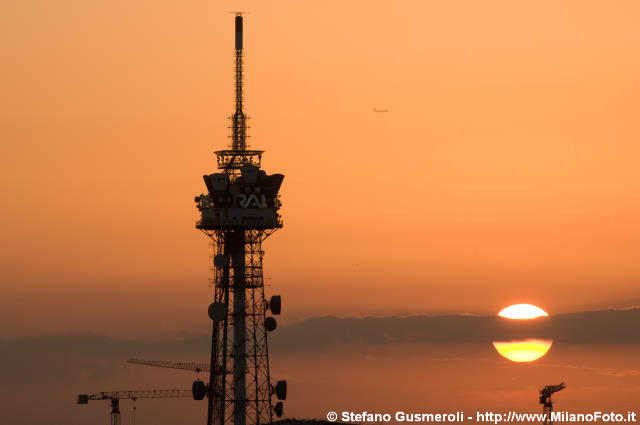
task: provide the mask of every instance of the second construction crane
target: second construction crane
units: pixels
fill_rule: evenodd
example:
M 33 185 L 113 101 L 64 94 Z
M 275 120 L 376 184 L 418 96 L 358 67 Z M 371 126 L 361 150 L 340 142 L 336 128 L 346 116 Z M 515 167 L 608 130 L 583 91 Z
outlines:
M 131 358 L 127 360 L 128 363 L 151 366 L 174 369 L 187 370 L 197 372 L 197 373 L 201 372 L 210 371 L 210 365 L 205 363 L 187 362 L 160 361 L 156 360 L 144 360 L 135 358 Z
M 566 384 L 563 382 L 557 385 L 549 385 L 540 390 L 540 395 L 539 402 L 543 405 L 544 425 L 553 425 L 552 415 L 553 409 L 553 405 L 551 395 L 566 388 Z
M 119 404 L 120 399 L 130 399 L 135 401 L 139 398 L 167 398 L 190 397 L 192 396 L 192 391 L 188 390 L 143 390 L 139 391 L 122 391 L 102 392 L 94 394 L 82 394 L 78 396 L 77 404 L 87 404 L 91 400 L 109 400 L 111 409 L 110 417 L 111 419 L 110 425 L 121 425 L 121 420 Z

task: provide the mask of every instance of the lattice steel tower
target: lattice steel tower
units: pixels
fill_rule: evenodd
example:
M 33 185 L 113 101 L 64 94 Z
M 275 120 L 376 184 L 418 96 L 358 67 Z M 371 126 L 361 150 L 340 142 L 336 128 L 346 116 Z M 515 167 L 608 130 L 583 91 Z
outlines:
M 208 310 L 213 323 L 209 385 L 199 380 L 193 383 L 193 394 L 196 399 L 208 398 L 207 425 L 233 424 L 238 425 L 266 424 L 272 422 L 274 414 L 281 417 L 283 408 L 282 402 L 272 403 L 272 395 L 283 401 L 286 397 L 286 381 L 279 381 L 275 386 L 271 386 L 268 355 L 267 332 L 275 330 L 275 318 L 266 316 L 267 310 L 276 315 L 281 311 L 281 298 L 275 295 L 267 302 L 264 294 L 262 242 L 283 225 L 278 211 L 281 205 L 278 192 L 284 177 L 281 173 L 269 175 L 260 168 L 263 150 L 248 150 L 246 117 L 243 110 L 243 17 L 238 13 L 235 18 L 235 112 L 231 117 L 232 141 L 230 149 L 216 151 L 218 169 L 222 172 L 203 176 L 208 192 L 194 197 L 202 217 L 195 226 L 211 238 L 214 247 L 213 268 L 214 299 Z

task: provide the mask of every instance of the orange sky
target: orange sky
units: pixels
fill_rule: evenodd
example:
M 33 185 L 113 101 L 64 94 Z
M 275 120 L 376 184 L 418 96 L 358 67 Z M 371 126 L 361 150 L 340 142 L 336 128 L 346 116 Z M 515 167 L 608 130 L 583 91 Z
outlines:
M 212 151 L 226 146 L 233 96 L 233 10 L 247 10 L 245 25 L 247 112 L 251 117 L 251 146 L 265 150 L 264 169 L 286 175 L 282 190 L 284 228 L 265 243 L 268 293 L 284 295 L 283 321 L 321 314 L 367 314 L 457 312 L 492 313 L 513 302 L 535 303 L 551 313 L 640 303 L 640 172 L 639 168 L 640 6 L 636 1 L 561 1 L 317 2 L 103 1 L 99 2 L 26 0 L 4 4 L 0 10 L 0 112 L 1 255 L 0 336 L 87 329 L 115 334 L 156 335 L 206 326 L 208 240 L 193 227 L 198 214 L 192 196 L 206 190 L 200 176 L 216 171 Z M 372 107 L 390 109 L 388 114 L 373 113 Z

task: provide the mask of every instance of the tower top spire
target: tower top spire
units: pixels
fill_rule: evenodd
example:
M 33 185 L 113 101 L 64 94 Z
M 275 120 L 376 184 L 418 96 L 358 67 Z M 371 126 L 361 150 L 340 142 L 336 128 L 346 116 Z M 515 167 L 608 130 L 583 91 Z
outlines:
M 247 147 L 246 144 L 246 118 L 243 109 L 243 50 L 243 17 L 238 13 L 235 18 L 235 111 L 232 117 L 232 149 L 238 151 L 245 151 Z
M 236 12 L 235 25 L 235 50 L 242 50 L 243 46 L 243 18 L 241 12 Z
M 243 107 L 244 98 L 243 93 L 243 88 L 244 84 L 243 77 L 244 72 L 243 61 L 243 16 L 241 12 L 236 12 L 235 21 L 235 47 L 234 51 L 235 61 L 235 110 L 231 118 L 232 141 L 230 149 L 216 151 L 219 168 L 232 175 L 237 173 L 233 170 L 238 170 L 245 165 L 252 165 L 260 167 L 261 158 L 263 151 L 253 150 L 248 150 L 247 139 L 247 117 L 244 112 Z

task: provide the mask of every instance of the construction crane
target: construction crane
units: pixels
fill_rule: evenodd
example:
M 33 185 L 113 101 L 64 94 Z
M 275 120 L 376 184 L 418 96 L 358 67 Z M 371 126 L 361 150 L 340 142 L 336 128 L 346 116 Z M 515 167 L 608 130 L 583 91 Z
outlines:
M 130 399 L 134 401 L 140 398 L 167 398 L 192 397 L 192 390 L 142 390 L 138 391 L 124 391 L 102 392 L 88 395 L 84 394 L 78 395 L 77 404 L 88 404 L 89 400 L 110 400 L 111 412 L 111 425 L 121 425 L 121 421 L 119 405 L 120 399 Z
M 135 358 L 131 358 L 126 362 L 134 364 L 175 369 L 194 371 L 198 373 L 203 372 L 210 372 L 210 365 L 202 363 L 188 362 L 159 361 L 157 360 L 143 360 Z M 209 391 L 210 387 L 201 380 L 197 380 L 193 382 L 192 391 L 192 395 L 195 400 L 201 400 L 205 397 L 209 397 Z M 279 398 L 284 399 L 286 396 L 286 381 L 278 381 L 275 386 L 270 387 L 271 392 L 275 393 Z M 283 402 L 277 402 L 273 407 L 275 413 L 277 417 L 283 416 Z M 216 372 L 220 374 L 223 372 L 219 366 Z
M 206 372 L 210 371 L 210 365 L 205 363 L 185 362 L 157 361 L 159 360 L 143 360 L 135 358 L 131 358 L 126 362 L 134 364 L 175 369 L 194 371 L 198 373 L 201 372 Z
M 566 388 L 566 384 L 563 382 L 557 385 L 552 385 L 546 386 L 540 390 L 540 397 L 539 402 L 543 405 L 544 425 L 552 425 L 553 423 L 551 414 L 553 410 L 551 395 Z

